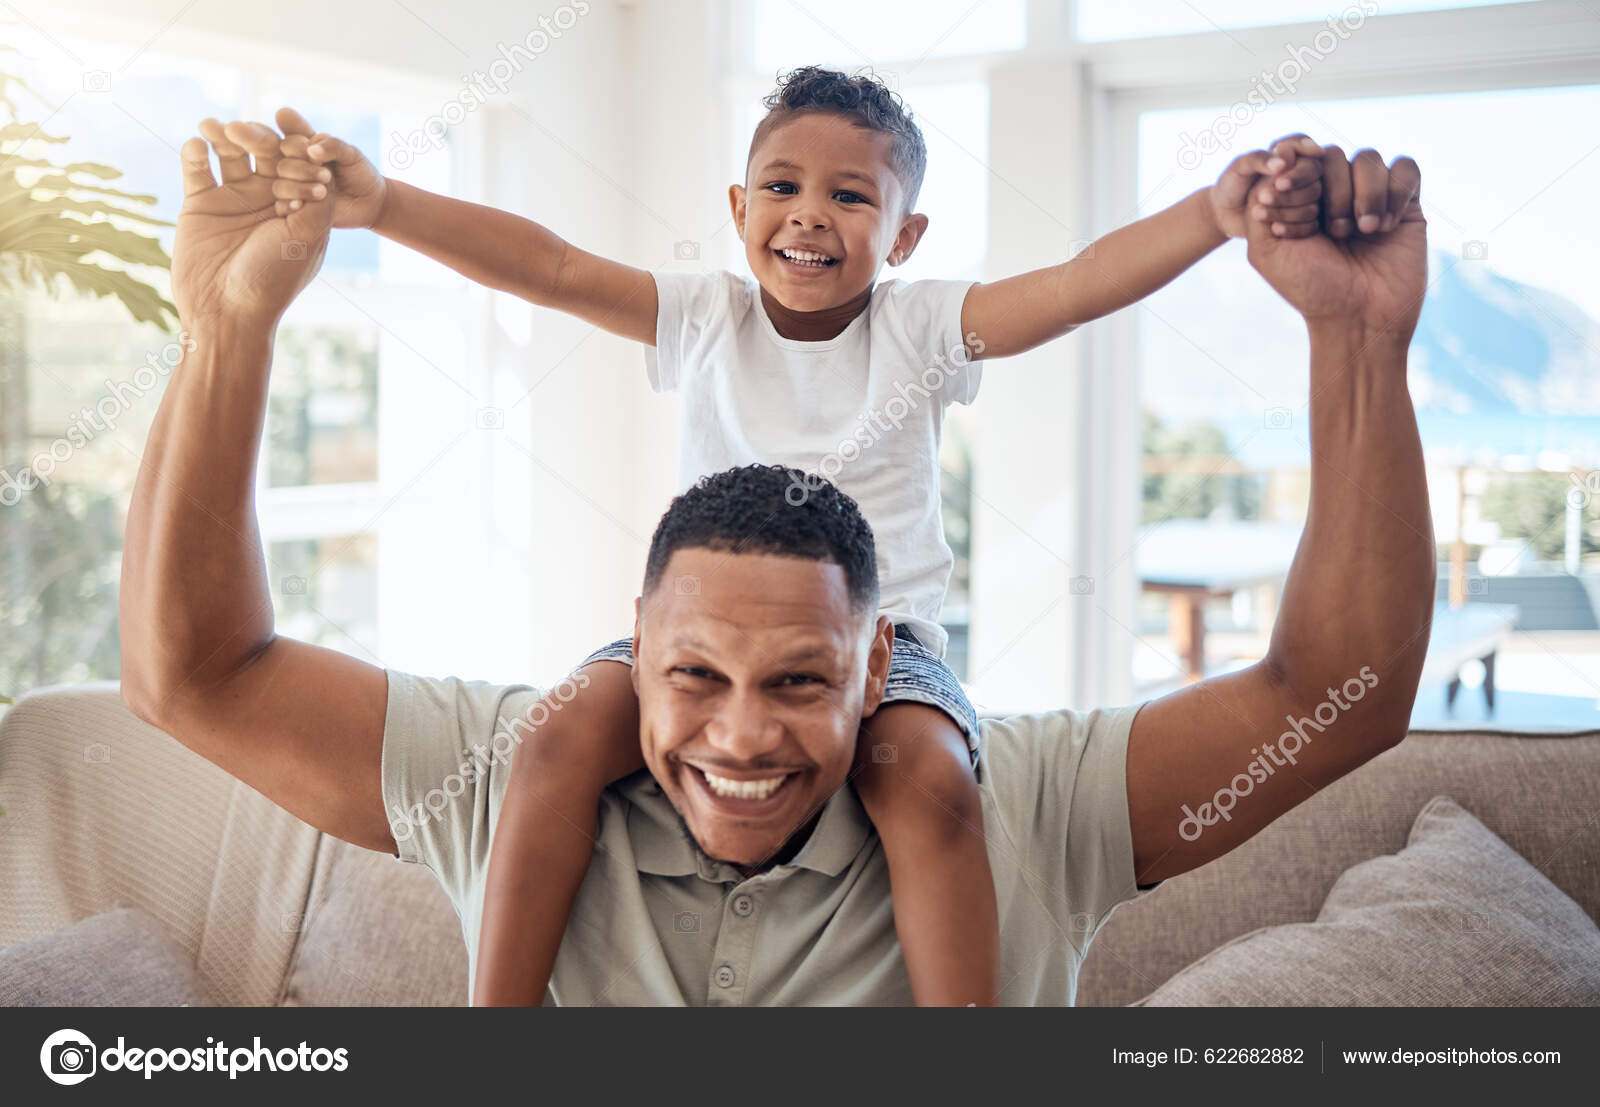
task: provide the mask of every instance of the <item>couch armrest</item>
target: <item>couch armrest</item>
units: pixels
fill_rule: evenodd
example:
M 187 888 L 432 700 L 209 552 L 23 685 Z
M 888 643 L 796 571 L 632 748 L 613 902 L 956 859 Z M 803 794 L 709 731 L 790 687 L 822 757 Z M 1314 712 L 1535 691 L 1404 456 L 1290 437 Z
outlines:
M 0 880 L 0 947 L 35 938 L 115 907 L 137 907 L 149 914 L 192 956 L 206 992 L 217 1003 L 275 1004 L 281 996 L 309 890 L 319 833 L 126 710 L 114 683 L 44 689 L 21 699 L 0 721 Z

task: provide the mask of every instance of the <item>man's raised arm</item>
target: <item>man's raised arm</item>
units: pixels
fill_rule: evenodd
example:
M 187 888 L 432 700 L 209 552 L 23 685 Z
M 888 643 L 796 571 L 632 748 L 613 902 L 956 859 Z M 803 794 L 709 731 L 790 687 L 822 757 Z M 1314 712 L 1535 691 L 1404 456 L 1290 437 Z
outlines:
M 1127 782 L 1137 881 L 1146 886 L 1219 857 L 1324 786 L 1400 741 L 1406 733 L 1427 645 L 1433 604 L 1436 557 L 1419 434 L 1406 383 L 1406 355 L 1426 287 L 1426 240 L 1417 165 L 1406 157 L 1389 166 L 1371 149 L 1348 161 L 1336 146 L 1324 155 L 1324 225 L 1332 234 L 1294 240 L 1276 239 L 1251 220 L 1248 237 L 1250 263 L 1305 317 L 1310 338 L 1311 505 L 1265 659 L 1247 670 L 1198 683 L 1145 706 L 1134 721 L 1127 757 Z
M 254 509 L 254 474 L 264 417 L 272 346 L 279 318 L 321 265 L 331 220 L 331 202 L 312 200 L 286 217 L 274 217 L 274 201 L 310 186 L 274 179 L 271 161 L 257 161 L 226 139 L 220 122 L 207 119 L 200 128 L 217 152 L 223 184 L 213 179 L 206 142 L 192 137 L 182 148 L 184 198 L 173 251 L 173 296 L 185 334 L 185 357 L 173 374 L 152 427 L 130 505 L 123 560 L 120 607 L 123 699 L 134 712 L 312 825 L 364 847 L 395 852 L 382 801 L 380 770 L 387 695 L 385 671 L 335 652 L 277 637 Z

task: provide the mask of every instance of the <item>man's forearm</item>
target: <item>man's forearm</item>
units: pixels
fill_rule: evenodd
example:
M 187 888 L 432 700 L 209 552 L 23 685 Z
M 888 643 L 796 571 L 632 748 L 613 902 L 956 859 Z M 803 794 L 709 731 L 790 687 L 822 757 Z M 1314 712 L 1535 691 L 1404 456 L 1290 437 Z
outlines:
M 387 202 L 372 230 L 455 269 L 470 281 L 547 306 L 559 287 L 561 262 L 568 245 L 563 239 L 538 224 L 517 215 L 487 206 L 438 195 L 398 181 L 389 181 Z
M 235 670 L 272 640 L 273 614 L 254 510 L 255 469 L 264 418 L 272 345 L 272 329 L 261 325 L 214 327 L 192 333 L 194 343 L 173 374 L 154 420 L 131 500 L 123 555 L 120 606 L 124 695 L 147 716 L 169 709 L 186 694 L 205 689 Z
M 1379 682 L 1369 699 L 1380 714 L 1368 717 L 1398 738 L 1404 734 L 1426 650 L 1433 603 L 1436 557 L 1420 439 L 1405 377 L 1407 340 L 1391 332 L 1370 335 L 1349 324 L 1311 323 L 1311 496 L 1307 521 L 1283 597 L 1267 660 L 1301 699 L 1314 705 L 1368 666 Z

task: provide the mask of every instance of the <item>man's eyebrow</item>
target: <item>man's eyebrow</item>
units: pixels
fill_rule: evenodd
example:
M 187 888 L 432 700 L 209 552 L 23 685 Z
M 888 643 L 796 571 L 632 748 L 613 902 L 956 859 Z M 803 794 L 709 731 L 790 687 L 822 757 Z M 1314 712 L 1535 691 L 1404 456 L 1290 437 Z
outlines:
M 840 179 L 860 181 L 874 188 L 878 187 L 878 183 L 874 178 L 855 170 L 847 170 L 839 175 Z M 759 171 L 763 174 L 775 170 L 798 170 L 802 168 L 796 164 L 783 159 L 779 159 L 768 163 Z

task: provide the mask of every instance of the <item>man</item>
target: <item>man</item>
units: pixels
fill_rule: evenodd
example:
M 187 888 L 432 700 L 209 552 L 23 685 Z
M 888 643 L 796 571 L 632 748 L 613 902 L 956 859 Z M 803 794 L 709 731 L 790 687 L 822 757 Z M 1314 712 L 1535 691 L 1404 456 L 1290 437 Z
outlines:
M 1311 507 L 1266 658 L 1253 666 L 1138 707 L 984 721 L 983 824 L 1001 913 L 1003 1004 L 1071 1003 L 1086 941 L 1119 901 L 1228 852 L 1310 794 L 1403 739 L 1426 649 L 1435 558 L 1418 433 L 1405 382 L 1406 352 L 1425 290 L 1425 234 L 1415 162 L 1324 148 L 1323 236 L 1281 241 L 1250 219 L 1249 260 L 1306 319 L 1311 345 Z M 889 623 L 873 615 L 870 545 L 848 500 L 825 493 L 786 505 L 787 472 L 759 467 L 722 474 L 675 501 L 657 532 L 635 629 L 638 723 L 647 769 L 606 792 L 593 863 L 575 904 L 550 989 L 557 1003 L 870 1004 L 910 1002 L 909 985 L 894 937 L 886 863 L 848 782 L 859 722 L 876 708 L 893 640 Z M 253 159 L 210 119 L 201 128 L 218 155 L 222 185 L 213 179 L 205 141 L 183 146 L 185 194 L 174 251 L 173 294 L 194 348 L 174 375 L 152 429 L 130 511 L 122 577 L 123 697 L 136 713 L 313 825 L 348 841 L 430 866 L 453 900 L 474 955 L 491 832 L 511 775 L 506 754 L 571 694 L 389 673 L 338 653 L 276 637 L 251 498 L 275 325 L 324 255 L 332 213 L 297 182 L 275 180 L 272 158 Z M 776 796 L 727 799 L 706 785 L 706 772 L 761 793 L 784 777 Z

